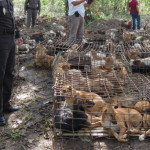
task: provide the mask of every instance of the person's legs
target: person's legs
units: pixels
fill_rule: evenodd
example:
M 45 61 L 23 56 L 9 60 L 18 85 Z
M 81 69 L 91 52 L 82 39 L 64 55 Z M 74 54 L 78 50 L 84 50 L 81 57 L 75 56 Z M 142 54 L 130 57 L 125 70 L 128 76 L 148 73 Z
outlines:
M 0 46 L 1 44 L 0 51 L 0 114 L 1 116 L 3 112 L 3 108 L 4 102 L 3 95 L 4 89 L 3 84 L 4 86 L 5 71 L 6 70 L 7 62 L 9 55 L 11 47 L 11 43 L 12 37 L 9 36 L 11 35 L 7 35 L 3 36 L 5 35 L 0 35 Z
M 32 10 L 28 9 L 27 12 L 27 25 L 26 23 L 27 28 L 30 28 L 31 21 L 32 15 Z
M 70 30 L 69 40 L 70 42 L 75 41 L 77 37 L 77 33 L 80 21 L 80 17 L 77 17 L 74 15 L 70 16 L 69 16 Z
M 79 26 L 77 32 L 77 38 L 78 40 L 82 40 L 84 35 L 84 19 L 81 15 L 80 17 L 80 19 Z
M 11 47 L 8 57 L 5 71 L 5 74 L 3 82 L 3 104 L 4 102 L 3 107 L 4 105 L 3 109 L 10 107 L 10 103 L 9 103 L 11 96 L 12 87 L 14 74 L 15 60 L 15 43 L 13 37 L 12 38 Z
M 136 28 L 135 20 L 136 16 L 135 13 L 133 13 L 131 14 L 132 18 L 132 29 L 135 30 Z
M 36 26 L 35 25 L 36 20 L 37 16 L 37 10 L 32 10 L 32 27 Z
M 137 15 L 137 29 L 139 29 L 140 31 L 141 25 L 141 21 L 140 16 Z

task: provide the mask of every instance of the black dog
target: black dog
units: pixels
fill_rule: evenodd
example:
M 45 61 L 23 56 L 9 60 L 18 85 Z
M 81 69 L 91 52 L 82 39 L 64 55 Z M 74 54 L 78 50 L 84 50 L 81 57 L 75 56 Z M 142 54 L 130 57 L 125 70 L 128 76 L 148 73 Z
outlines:
M 89 125 L 88 120 L 87 122 L 88 117 L 85 112 L 84 108 L 82 106 L 82 101 L 80 104 L 80 102 L 76 100 L 74 101 L 73 110 L 72 109 L 72 108 L 68 106 L 64 106 L 60 109 L 56 111 L 56 114 L 54 119 L 55 123 L 55 127 L 62 130 L 62 131 L 66 132 L 77 131 L 83 128 L 83 127 L 87 127 Z M 92 108 L 92 105 L 91 106 Z

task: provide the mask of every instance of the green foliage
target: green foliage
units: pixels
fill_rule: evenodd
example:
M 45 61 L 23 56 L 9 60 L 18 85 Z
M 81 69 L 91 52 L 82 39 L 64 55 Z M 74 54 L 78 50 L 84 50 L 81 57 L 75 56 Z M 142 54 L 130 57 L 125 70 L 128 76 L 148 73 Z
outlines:
M 42 0 L 41 3 L 42 9 L 40 10 L 42 10 L 41 14 L 46 15 L 49 17 L 51 17 L 64 16 L 65 14 L 65 1 L 61 0 Z
M 130 17 L 130 14 L 127 7 L 128 3 L 129 0 L 94 0 L 94 2 L 91 6 L 91 7 L 87 9 L 90 11 L 86 11 L 87 19 L 86 17 L 88 23 L 96 19 L 104 18 L 102 19 L 113 18 L 125 18 Z M 68 0 L 41 0 L 41 15 L 46 15 L 49 17 L 58 17 L 67 15 L 68 11 Z M 138 0 L 139 4 L 139 7 L 141 16 L 144 15 L 148 15 L 150 10 L 150 0 Z M 22 14 L 23 16 L 24 10 L 23 12 L 25 0 L 13 0 L 15 5 L 15 14 Z
M 11 133 L 11 138 L 13 139 L 17 139 L 21 137 L 21 134 L 19 130 L 13 130 Z

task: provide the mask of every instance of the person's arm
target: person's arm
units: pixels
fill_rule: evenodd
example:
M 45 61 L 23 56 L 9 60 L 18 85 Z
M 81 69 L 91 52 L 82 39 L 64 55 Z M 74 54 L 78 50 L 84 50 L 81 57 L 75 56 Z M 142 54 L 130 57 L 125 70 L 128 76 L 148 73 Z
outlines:
M 40 15 L 41 8 L 41 4 L 40 0 L 38 2 L 38 9 Z
M 84 4 L 84 7 L 89 7 L 90 5 L 91 4 L 86 4 L 88 3 Z
M 90 0 L 89 4 L 88 1 L 85 5 L 84 3 L 84 7 L 89 7 L 94 1 L 95 0 Z
M 131 8 L 128 4 L 128 10 L 131 11 Z
M 137 8 L 138 17 L 140 15 L 139 10 L 139 8 L 137 4 L 136 6 L 136 10 Z
M 20 34 L 20 32 L 17 26 L 16 21 L 15 22 L 15 33 L 16 45 L 22 45 L 23 44 L 23 40 Z
M 75 6 L 76 6 L 84 2 L 85 1 L 87 0 L 81 0 L 79 1 L 74 1 L 71 3 Z
M 26 0 L 24 6 L 24 14 L 26 14 L 27 8 L 27 6 L 29 2 L 29 0 Z

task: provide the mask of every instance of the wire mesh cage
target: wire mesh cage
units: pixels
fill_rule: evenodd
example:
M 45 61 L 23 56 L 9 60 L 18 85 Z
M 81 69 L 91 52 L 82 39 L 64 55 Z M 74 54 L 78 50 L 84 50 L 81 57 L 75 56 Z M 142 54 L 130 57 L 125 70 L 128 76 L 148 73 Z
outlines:
M 134 42 L 136 41 L 129 43 L 125 43 L 120 46 L 121 52 L 122 50 L 121 57 L 122 61 L 124 62 L 130 71 L 130 72 L 137 73 L 149 73 L 150 71 L 150 41 L 148 40 L 146 40 L 142 42 L 138 41 Z
M 144 76 L 144 77 L 140 74 L 135 75 L 128 72 L 126 65 L 126 58 L 124 54 L 128 52 L 128 50 L 123 51 L 121 48 L 120 58 L 116 55 L 115 51 L 110 50 L 106 45 L 101 45 L 99 49 L 95 50 L 92 46 L 89 50 L 81 50 L 76 53 L 77 47 L 73 48 L 73 55 L 66 51 L 65 55 L 65 65 L 69 65 L 69 67 L 61 67 L 61 71 L 57 69 L 59 67 L 59 58 L 57 61 L 54 72 L 57 70 L 57 73 L 55 73 L 54 88 L 54 132 L 56 137 L 71 136 L 71 137 L 82 136 L 92 136 L 103 137 L 112 135 L 119 141 L 126 142 L 128 136 L 142 135 L 138 138 L 142 141 L 145 137 L 146 125 L 143 129 L 142 121 L 143 123 L 143 113 L 149 111 L 149 96 L 148 92 L 149 86 L 145 83 L 149 82 L 148 77 Z M 73 59 L 75 57 L 80 55 L 84 58 L 89 57 L 88 63 L 89 63 L 87 68 L 87 64 L 81 64 L 84 68 L 80 68 L 80 64 L 77 60 Z M 69 64 L 77 65 L 77 68 L 71 68 Z M 130 46 L 127 43 L 124 47 Z M 58 56 L 64 57 L 62 54 Z M 70 64 L 70 57 L 72 61 Z M 148 116 L 147 114 L 145 118 Z

